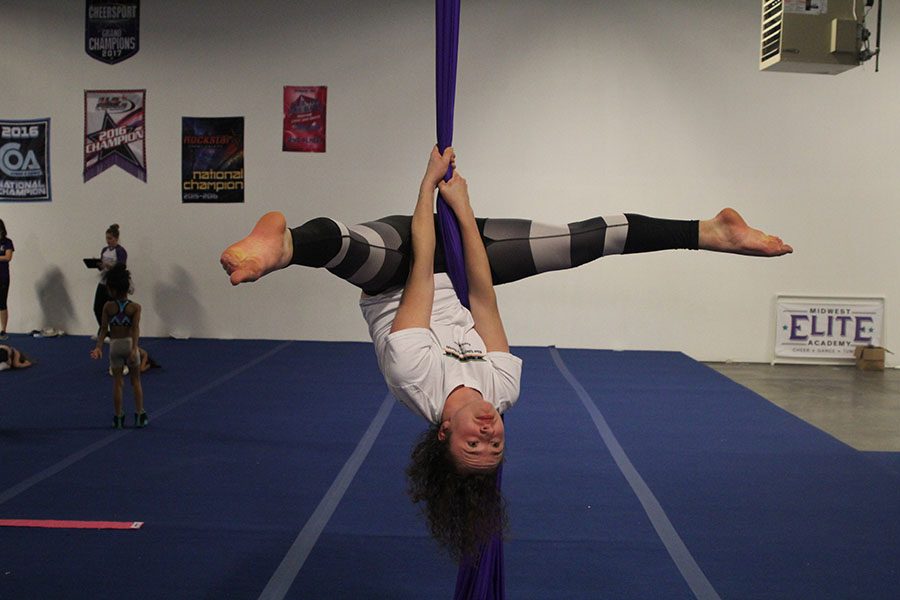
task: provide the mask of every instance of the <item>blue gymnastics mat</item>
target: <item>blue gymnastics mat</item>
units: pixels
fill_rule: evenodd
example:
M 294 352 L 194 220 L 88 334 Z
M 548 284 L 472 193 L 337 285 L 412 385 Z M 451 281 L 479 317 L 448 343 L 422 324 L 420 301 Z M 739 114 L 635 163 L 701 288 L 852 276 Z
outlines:
M 425 425 L 388 397 L 369 343 L 148 339 L 144 345 L 163 366 L 143 376 L 150 427 L 112 431 L 111 381 L 104 364 L 90 361 L 88 338 L 31 339 L 16 335 L 9 341 L 41 361 L 33 369 L 0 373 L 0 519 L 144 522 L 134 530 L 0 527 L 0 599 L 41 598 L 451 598 L 457 570 L 432 543 L 416 510 L 405 497 L 404 471 L 411 443 Z M 900 477 L 890 456 L 881 461 L 854 450 L 680 353 L 514 348 L 526 363 L 521 399 L 506 418 L 508 447 L 503 486 L 510 506 L 511 531 L 505 547 L 508 598 L 672 599 L 685 598 L 900 598 Z M 125 402 L 130 426 L 131 394 L 126 385 Z

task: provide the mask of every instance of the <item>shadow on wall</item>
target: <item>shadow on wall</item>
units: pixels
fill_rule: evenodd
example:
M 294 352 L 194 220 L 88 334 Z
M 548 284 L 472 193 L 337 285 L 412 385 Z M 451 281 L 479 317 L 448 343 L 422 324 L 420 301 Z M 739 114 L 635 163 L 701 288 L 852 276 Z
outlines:
M 43 323 L 38 324 L 38 328 L 54 328 L 66 331 L 72 331 L 77 323 L 74 307 L 63 272 L 57 267 L 50 267 L 35 284 L 35 288 L 40 305 Z
M 202 335 L 206 330 L 203 307 L 197 300 L 197 289 L 189 274 L 183 267 L 175 266 L 168 283 L 162 283 L 157 286 L 154 293 L 154 307 L 162 322 L 162 326 L 173 338 L 186 338 L 196 334 Z

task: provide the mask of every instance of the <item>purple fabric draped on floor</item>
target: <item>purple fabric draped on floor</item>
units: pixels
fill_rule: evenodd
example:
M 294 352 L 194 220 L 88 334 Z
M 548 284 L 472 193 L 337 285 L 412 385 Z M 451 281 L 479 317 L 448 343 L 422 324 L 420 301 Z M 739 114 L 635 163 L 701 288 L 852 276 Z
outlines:
M 436 102 L 437 144 L 441 153 L 452 144 L 457 63 L 460 0 L 436 0 Z M 483 545 L 478 557 L 466 557 L 461 563 L 457 578 L 454 600 L 503 600 L 505 596 L 505 583 L 503 561 L 503 546 L 501 537 L 497 535 Z M 437 209 L 446 258 L 447 271 L 462 305 L 469 307 L 468 290 L 461 239 L 457 220 L 453 212 L 438 194 Z M 448 170 L 444 181 L 451 179 L 452 171 Z M 498 472 L 498 487 L 502 474 L 502 466 Z

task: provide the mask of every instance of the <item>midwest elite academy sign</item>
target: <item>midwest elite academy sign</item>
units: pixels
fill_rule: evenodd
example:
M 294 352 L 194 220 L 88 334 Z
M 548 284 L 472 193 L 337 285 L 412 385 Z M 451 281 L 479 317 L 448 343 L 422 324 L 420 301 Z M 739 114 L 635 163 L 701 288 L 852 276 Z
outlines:
M 784 358 L 823 359 L 854 359 L 854 348 L 861 345 L 882 345 L 884 305 L 884 298 L 823 298 L 792 296 L 779 296 L 776 300 L 776 329 L 775 356 Z

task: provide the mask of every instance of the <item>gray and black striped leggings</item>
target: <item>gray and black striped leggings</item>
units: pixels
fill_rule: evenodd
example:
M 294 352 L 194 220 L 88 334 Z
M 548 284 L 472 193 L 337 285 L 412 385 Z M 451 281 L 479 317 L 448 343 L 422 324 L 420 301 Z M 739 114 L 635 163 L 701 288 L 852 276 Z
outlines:
M 594 218 L 565 225 L 549 225 L 521 219 L 489 218 L 476 220 L 487 252 L 494 284 L 507 283 L 544 272 L 572 268 L 610 254 L 627 254 L 672 249 L 698 249 L 698 221 L 667 220 L 626 213 Z M 323 268 L 370 294 L 376 294 L 405 284 L 409 270 L 411 250 L 411 216 L 391 216 L 349 227 L 329 218 L 317 218 L 291 230 L 293 245 L 292 264 Z M 447 271 L 439 234 L 434 265 L 436 273 Z

